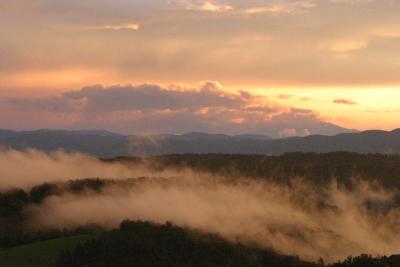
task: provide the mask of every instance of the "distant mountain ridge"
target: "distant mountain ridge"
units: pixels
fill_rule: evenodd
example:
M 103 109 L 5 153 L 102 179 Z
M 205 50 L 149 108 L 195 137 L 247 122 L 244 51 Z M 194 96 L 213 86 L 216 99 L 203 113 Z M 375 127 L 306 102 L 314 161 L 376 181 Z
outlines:
M 45 151 L 54 151 L 60 149 L 70 152 L 81 152 L 105 158 L 121 156 L 138 156 L 193 153 L 254 154 L 278 155 L 290 152 L 312 152 L 323 153 L 339 151 L 345 151 L 361 153 L 400 153 L 400 129 L 389 131 L 375 130 L 353 133 L 344 133 L 333 136 L 315 135 L 304 137 L 294 137 L 283 139 L 273 139 L 267 136 L 259 135 L 239 135 L 235 136 L 220 134 L 211 134 L 194 132 L 181 135 L 138 135 L 128 136 L 101 130 L 89 130 L 75 131 L 42 129 L 33 131 L 22 131 L 0 130 L 0 147 L 21 150 L 33 148 Z

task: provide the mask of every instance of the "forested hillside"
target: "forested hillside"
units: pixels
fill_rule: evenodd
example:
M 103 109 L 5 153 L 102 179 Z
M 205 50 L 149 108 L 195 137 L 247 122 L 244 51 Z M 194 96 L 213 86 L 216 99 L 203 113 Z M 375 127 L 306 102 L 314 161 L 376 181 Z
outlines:
M 299 178 L 313 182 L 319 185 L 326 185 L 333 180 L 337 180 L 340 184 L 349 185 L 355 180 L 363 180 L 371 182 L 376 182 L 380 185 L 387 187 L 393 187 L 400 188 L 400 155 L 362 154 L 343 152 L 325 153 L 324 154 L 314 153 L 290 153 L 280 156 L 248 155 L 239 155 L 204 154 L 206 155 L 192 154 L 159 156 L 147 158 L 134 158 L 122 157 L 107 161 L 127 162 L 129 164 L 140 164 L 147 163 L 153 168 L 158 170 L 172 168 L 180 170 L 188 168 L 194 171 L 207 172 L 222 175 L 228 177 L 247 177 L 270 180 L 280 183 L 287 183 L 295 178 Z
M 334 267 L 367 266 L 399 266 L 398 248 L 400 239 L 398 225 L 400 205 L 400 155 L 362 154 L 338 152 L 328 154 L 294 153 L 277 156 L 247 155 L 194 154 L 161 156 L 145 158 L 84 159 L 80 162 L 86 170 L 89 163 L 99 168 L 124 174 L 124 178 L 75 177 L 71 172 L 71 178 L 66 180 L 40 180 L 33 186 L 26 185 L 20 188 L 3 188 L 0 192 L 0 261 L 23 264 L 28 261 L 25 255 L 38 255 L 37 249 L 54 241 L 58 248 L 46 256 L 42 253 L 36 262 L 57 262 L 58 266 L 290 266 L 330 266 Z M 66 162 L 75 164 L 71 156 L 58 156 L 50 162 Z M 15 257 L 20 251 L 23 258 Z M 43 160 L 44 155 L 39 153 L 39 158 Z M 27 154 L 31 158 L 37 154 Z

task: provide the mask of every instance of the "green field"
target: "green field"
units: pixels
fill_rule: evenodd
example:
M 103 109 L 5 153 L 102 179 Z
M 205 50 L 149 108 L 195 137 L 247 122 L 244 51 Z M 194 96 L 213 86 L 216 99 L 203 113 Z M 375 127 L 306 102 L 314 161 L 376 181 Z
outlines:
M 56 239 L 32 243 L 27 245 L 19 246 L 8 249 L 0 249 L 0 267 L 33 267 L 37 266 L 44 267 L 55 266 L 55 262 L 59 254 L 62 250 L 75 247 L 78 243 L 83 242 L 96 237 L 96 235 L 82 235 L 78 236 L 74 236 Z

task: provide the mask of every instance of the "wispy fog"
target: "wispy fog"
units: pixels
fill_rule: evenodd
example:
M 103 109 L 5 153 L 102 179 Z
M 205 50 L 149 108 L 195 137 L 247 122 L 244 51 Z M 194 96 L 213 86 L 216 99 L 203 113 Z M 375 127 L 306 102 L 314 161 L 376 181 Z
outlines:
M 48 181 L 55 181 L 88 177 L 126 178 L 155 175 L 176 178 L 156 179 L 141 179 L 136 183 L 111 183 L 100 192 L 88 191 L 82 194 L 67 193 L 46 198 L 43 203 L 30 206 L 27 211 L 34 215 L 29 227 L 71 227 L 89 223 L 95 223 L 109 228 L 116 227 L 123 219 L 146 220 L 158 223 L 170 221 L 177 225 L 217 234 L 233 242 L 245 242 L 276 250 L 285 254 L 295 254 L 306 260 L 315 260 L 321 257 L 328 261 L 342 259 L 350 255 L 365 253 L 376 255 L 388 255 L 397 253 L 400 249 L 400 210 L 392 204 L 396 191 L 385 191 L 361 182 L 352 190 L 342 188 L 334 183 L 323 188 L 312 185 L 300 179 L 287 186 L 254 179 L 239 179 L 231 180 L 201 173 L 194 173 L 190 171 L 157 173 L 151 171 L 146 166 L 133 168 L 119 163 L 105 163 L 90 157 L 76 154 L 70 155 L 60 152 L 49 155 L 34 151 L 20 152 L 8 151 L 0 154 L 0 166 L 1 188 L 16 186 L 26 187 Z

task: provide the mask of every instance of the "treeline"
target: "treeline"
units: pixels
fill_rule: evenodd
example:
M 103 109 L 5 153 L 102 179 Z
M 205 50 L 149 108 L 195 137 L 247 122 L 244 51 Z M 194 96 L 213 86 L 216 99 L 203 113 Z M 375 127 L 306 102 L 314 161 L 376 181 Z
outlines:
M 374 257 L 370 255 L 365 254 L 355 257 L 349 257 L 345 260 L 341 262 L 329 265 L 329 267 L 396 267 L 400 266 L 400 255 L 396 255 L 379 257 Z
M 214 235 L 201 233 L 175 226 L 170 223 L 159 225 L 138 221 L 125 221 L 120 224 L 120 229 L 105 233 L 97 239 L 91 240 L 79 245 L 71 251 L 67 250 L 62 253 L 58 260 L 58 266 L 63 267 L 84 266 L 88 267 L 107 266 L 113 266 L 126 267 L 135 266 L 158 267 L 162 266 L 189 267 L 218 267 L 222 266 L 231 267 L 256 267 L 260 266 L 271 267 L 317 267 L 317 264 L 302 261 L 297 257 L 280 255 L 272 251 L 258 248 L 247 245 L 229 243 Z
M 400 267 L 400 255 L 373 257 L 369 255 L 362 255 L 355 257 L 349 257 L 341 262 L 326 265 L 322 259 L 315 263 L 303 261 L 297 257 L 281 255 L 271 250 L 258 248 L 247 244 L 236 244 L 230 243 L 216 236 L 182 228 L 168 223 L 160 225 L 139 221 L 126 221 L 121 222 L 119 229 L 103 233 L 100 237 L 78 245 L 72 250 L 63 250 L 57 261 L 58 266 L 63 267 L 84 266 L 88 267 L 107 266 L 119 266 L 123 267 L 138 266 L 157 267 L 161 266 L 190 267 L 217 267 L 221 266 L 232 267 L 339 267 Z
M 10 247 L 30 243 L 35 241 L 51 239 L 61 237 L 75 235 L 91 233 L 101 230 L 100 227 L 93 225 L 84 226 L 73 229 L 50 229 L 34 231 L 25 226 L 30 225 L 30 215 L 25 209 L 30 205 L 38 205 L 46 198 L 50 196 L 59 195 L 66 193 L 79 194 L 87 190 L 99 192 L 109 181 L 97 179 L 85 179 L 81 180 L 75 180 L 64 183 L 45 183 L 34 187 L 27 192 L 21 189 L 12 189 L 4 192 L 0 192 L 0 248 Z
M 228 177 L 246 177 L 264 179 L 280 183 L 288 184 L 295 178 L 302 178 L 315 184 L 320 186 L 324 186 L 334 179 L 341 185 L 352 187 L 357 179 L 373 182 L 388 188 L 400 188 L 400 155 L 370 154 L 361 154 L 346 152 L 335 152 L 326 154 L 310 153 L 290 153 L 280 156 L 249 155 L 209 154 L 190 154 L 159 156 L 151 157 L 143 159 L 137 158 L 122 157 L 105 161 L 115 161 L 124 162 L 132 165 L 145 163 L 156 169 L 174 168 L 178 169 L 189 168 L 195 171 L 209 172 L 222 175 Z
M 18 188 L 0 192 L 0 248 L 6 248 L 38 241 L 74 235 L 87 234 L 104 230 L 96 225 L 84 225 L 75 229 L 46 229 L 32 230 L 32 215 L 29 211 L 29 207 L 35 205 L 39 205 L 47 198 L 54 196 L 61 196 L 64 194 L 74 194 L 76 195 L 89 193 L 96 194 L 101 194 L 103 189 L 109 186 L 114 186 L 122 188 L 133 188 L 138 185 L 148 182 L 165 182 L 166 178 L 139 177 L 137 178 L 119 180 L 92 178 L 72 180 L 65 182 L 45 183 L 35 186 L 28 191 Z

